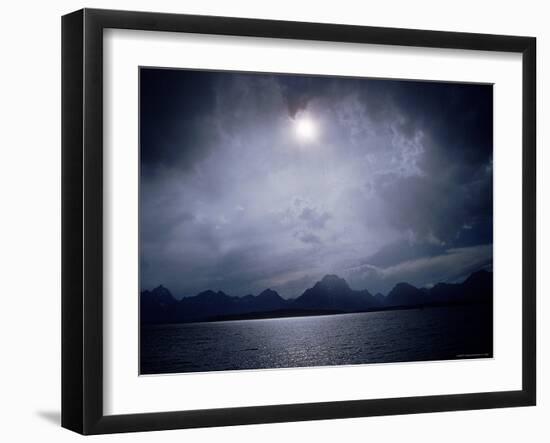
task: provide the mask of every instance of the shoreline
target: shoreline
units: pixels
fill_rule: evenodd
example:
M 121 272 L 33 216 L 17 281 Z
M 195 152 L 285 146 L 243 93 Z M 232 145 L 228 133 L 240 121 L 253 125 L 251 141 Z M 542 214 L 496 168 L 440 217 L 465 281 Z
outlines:
M 241 314 L 231 314 L 214 316 L 207 318 L 181 322 L 149 323 L 140 323 L 140 326 L 178 325 L 183 324 L 210 323 L 221 322 L 255 320 L 308 317 L 327 316 L 349 314 L 353 314 L 402 310 L 409 310 L 445 307 L 456 307 L 478 305 L 482 306 L 491 305 L 492 307 L 492 302 L 476 302 L 440 303 L 433 303 L 421 305 L 406 305 L 400 306 L 378 307 L 362 310 L 353 311 L 331 310 L 286 309 L 280 310 L 253 312 Z

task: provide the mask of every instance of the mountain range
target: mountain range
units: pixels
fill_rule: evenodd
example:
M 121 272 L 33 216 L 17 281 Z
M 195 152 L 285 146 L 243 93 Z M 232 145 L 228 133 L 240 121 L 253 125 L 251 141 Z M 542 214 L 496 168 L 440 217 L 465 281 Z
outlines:
M 161 285 L 154 289 L 140 292 L 140 323 L 157 324 L 272 317 L 331 314 L 393 309 L 403 309 L 430 306 L 483 303 L 492 303 L 493 295 L 493 273 L 482 270 L 471 274 L 463 283 L 439 283 L 430 288 L 418 288 L 405 282 L 397 284 L 386 296 L 379 294 L 372 295 L 368 290 L 352 290 L 345 280 L 335 275 L 327 275 L 295 299 L 283 299 L 275 290 L 267 289 L 257 295 L 247 295 L 242 297 L 230 296 L 221 291 L 207 290 L 196 295 L 178 300 L 174 298 L 168 289 Z

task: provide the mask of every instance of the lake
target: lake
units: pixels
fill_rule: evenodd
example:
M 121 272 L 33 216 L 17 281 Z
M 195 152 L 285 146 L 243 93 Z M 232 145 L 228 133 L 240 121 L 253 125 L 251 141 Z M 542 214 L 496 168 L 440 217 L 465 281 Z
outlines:
M 468 305 L 464 306 L 439 307 L 319 316 L 161 325 L 142 325 L 140 340 L 140 374 L 157 374 L 274 368 L 285 368 L 455 359 L 464 358 L 488 358 L 493 356 L 492 305 Z

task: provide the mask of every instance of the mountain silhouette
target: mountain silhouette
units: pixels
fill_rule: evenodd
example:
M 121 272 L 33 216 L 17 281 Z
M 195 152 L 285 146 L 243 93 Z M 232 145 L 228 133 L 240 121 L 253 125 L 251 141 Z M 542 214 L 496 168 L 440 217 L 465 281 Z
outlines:
M 368 309 L 376 304 L 376 300 L 367 290 L 357 291 L 352 290 L 344 279 L 334 275 L 326 275 L 322 280 L 316 283 L 313 287 L 308 289 L 299 297 L 294 302 L 294 306 L 298 308 L 313 309 L 321 309 L 349 311 Z
M 176 307 L 176 314 L 179 321 L 196 321 L 207 318 L 224 314 L 233 314 L 239 311 L 237 300 L 221 291 L 215 292 L 211 290 L 207 290 L 200 293 L 193 297 L 182 298 L 178 303 Z
M 493 288 L 493 282 L 492 273 L 484 270 L 471 274 L 462 284 L 463 292 L 462 297 L 472 301 L 477 301 L 481 300 L 487 302 L 492 302 Z
M 459 284 L 438 283 L 429 290 L 429 301 L 432 303 L 444 303 L 448 304 L 463 303 L 492 303 L 493 293 L 493 276 L 491 272 L 481 270 L 472 274 L 463 282 Z
M 492 303 L 493 297 L 493 273 L 483 270 L 474 273 L 461 283 L 439 283 L 430 288 L 418 288 L 406 282 L 399 283 L 385 296 L 379 293 L 373 296 L 368 290 L 352 290 L 344 279 L 334 275 L 326 275 L 296 299 L 284 300 L 275 290 L 267 289 L 255 296 L 251 294 L 241 297 L 231 296 L 221 291 L 206 290 L 194 296 L 176 300 L 167 288 L 161 285 L 150 291 L 146 290 L 141 293 L 140 302 L 140 322 L 145 323 L 174 323 L 204 321 L 264 318 L 286 316 L 315 315 L 357 312 L 391 309 L 406 309 L 429 306 Z
M 165 323 L 170 321 L 174 315 L 173 307 L 177 302 L 168 289 L 161 285 L 150 291 L 142 291 L 140 299 L 140 316 L 142 322 L 151 323 Z
M 239 313 L 243 314 L 257 312 L 269 312 L 284 309 L 288 306 L 288 301 L 284 299 L 275 291 L 270 289 L 266 289 L 261 293 L 256 296 L 250 294 L 240 298 L 235 298 L 236 303 L 239 305 Z
M 427 302 L 427 297 L 421 290 L 407 283 L 401 282 L 396 285 L 388 294 L 383 303 L 387 306 L 398 306 L 419 305 Z

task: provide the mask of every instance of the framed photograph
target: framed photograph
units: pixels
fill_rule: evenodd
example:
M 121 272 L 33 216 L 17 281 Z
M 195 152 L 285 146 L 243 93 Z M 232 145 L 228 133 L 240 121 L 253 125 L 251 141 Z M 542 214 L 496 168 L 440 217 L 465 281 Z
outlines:
M 62 220 L 62 426 L 83 434 L 93 434 L 536 405 L 536 332 L 535 38 L 217 17 L 84 9 L 62 17 Z

